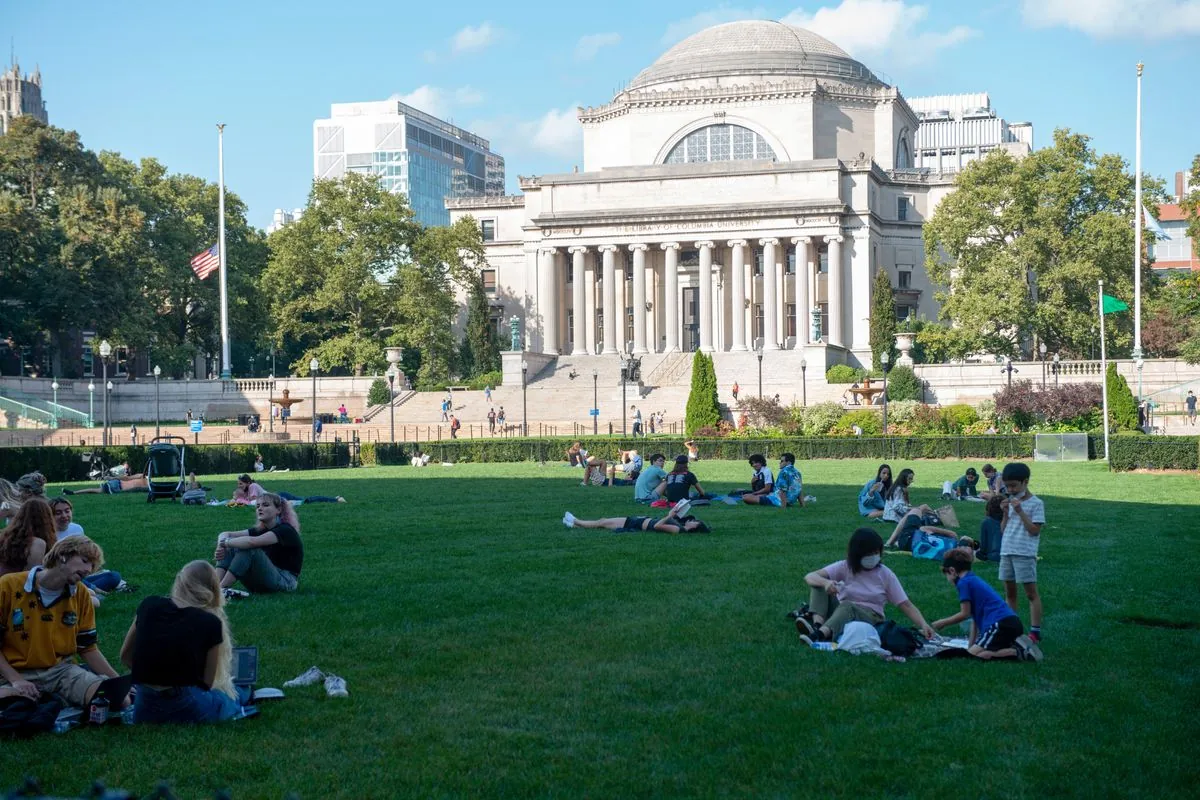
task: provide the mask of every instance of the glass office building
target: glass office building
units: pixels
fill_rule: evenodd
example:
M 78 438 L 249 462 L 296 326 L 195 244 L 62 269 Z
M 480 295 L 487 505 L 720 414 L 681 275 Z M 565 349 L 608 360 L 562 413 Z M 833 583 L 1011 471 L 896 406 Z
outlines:
M 427 226 L 449 225 L 450 218 L 444 202 L 446 198 L 500 196 L 504 194 L 504 159 L 491 151 L 487 140 L 398 101 L 332 104 L 330 118 L 314 122 L 314 175 L 318 178 L 336 179 L 351 171 L 374 175 L 387 191 L 406 195 L 418 221 Z

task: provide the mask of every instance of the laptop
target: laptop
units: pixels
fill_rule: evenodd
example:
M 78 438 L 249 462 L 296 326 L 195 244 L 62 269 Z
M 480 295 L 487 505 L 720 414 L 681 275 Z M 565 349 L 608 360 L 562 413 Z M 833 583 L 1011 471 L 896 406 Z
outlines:
M 236 687 L 250 691 L 251 703 L 256 703 L 263 700 L 284 698 L 282 690 L 270 688 L 254 689 L 258 679 L 258 648 L 253 646 L 234 647 L 232 652 L 233 662 L 233 682 Z M 245 716 L 253 715 L 258 710 L 253 706 L 247 706 Z

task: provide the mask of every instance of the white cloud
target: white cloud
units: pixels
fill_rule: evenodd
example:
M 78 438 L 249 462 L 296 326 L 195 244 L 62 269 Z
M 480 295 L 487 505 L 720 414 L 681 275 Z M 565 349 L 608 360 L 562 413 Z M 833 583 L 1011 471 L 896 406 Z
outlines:
M 393 94 L 390 99 L 397 100 L 434 116 L 445 119 L 450 117 L 457 109 L 481 103 L 484 98 L 481 92 L 469 86 L 460 87 L 452 91 L 429 85 L 423 85 L 405 94 Z
M 671 45 L 707 28 L 720 24 L 747 19 L 765 19 L 771 16 L 763 7 L 748 8 L 724 5 L 698 13 L 693 16 L 669 24 L 661 39 L 663 44 Z
M 783 18 L 784 22 L 808 29 L 830 40 L 857 58 L 874 58 L 893 63 L 912 63 L 930 60 L 938 51 L 962 43 L 980 33 L 966 25 L 958 25 L 942 31 L 920 30 L 929 15 L 929 7 L 924 5 L 910 5 L 902 0 L 844 0 L 837 7 L 821 7 L 811 14 L 799 7 Z
M 498 38 L 501 31 L 489 22 L 485 22 L 478 26 L 467 26 L 457 31 L 451 39 L 453 54 L 459 54 L 484 49 Z
M 554 159 L 569 160 L 578 163 L 582 153 L 582 128 L 577 118 L 577 105 L 573 105 L 560 109 L 551 109 L 535 119 L 519 118 L 511 114 L 489 119 L 476 119 L 468 123 L 467 128 L 492 140 L 493 148 L 511 158 L 537 156 L 541 164 Z
M 527 124 L 531 135 L 530 140 L 534 148 L 548 154 L 564 157 L 575 157 L 581 153 L 582 135 L 582 128 L 578 120 L 576 107 L 572 106 L 561 110 L 552 109 L 535 122 Z
M 620 33 L 599 33 L 582 36 L 577 43 L 575 50 L 575 59 L 582 61 L 590 60 L 596 56 L 602 48 L 619 44 L 621 40 Z
M 483 94 L 479 91 L 470 86 L 463 86 L 455 90 L 454 96 L 455 104 L 461 106 L 476 105 L 482 102 L 484 98 Z
M 1022 0 L 1022 15 L 1025 23 L 1036 28 L 1065 27 L 1077 30 L 1097 38 L 1136 38 L 1151 39 L 1200 34 L 1200 0 Z

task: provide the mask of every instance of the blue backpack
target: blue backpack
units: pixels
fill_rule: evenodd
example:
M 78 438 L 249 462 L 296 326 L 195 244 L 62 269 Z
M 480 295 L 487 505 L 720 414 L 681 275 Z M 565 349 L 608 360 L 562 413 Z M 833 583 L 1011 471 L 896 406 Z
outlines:
M 919 530 L 913 534 L 912 543 L 912 554 L 914 558 L 919 558 L 940 561 L 946 552 L 956 547 L 958 543 L 956 538 L 935 534 Z

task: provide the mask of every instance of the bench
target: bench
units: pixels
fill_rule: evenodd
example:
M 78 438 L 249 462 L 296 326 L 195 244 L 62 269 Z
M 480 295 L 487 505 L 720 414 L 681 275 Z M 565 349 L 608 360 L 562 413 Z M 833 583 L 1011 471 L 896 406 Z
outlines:
M 461 385 L 459 386 L 447 386 L 447 391 L 452 392 L 469 391 L 472 389 L 466 385 Z

